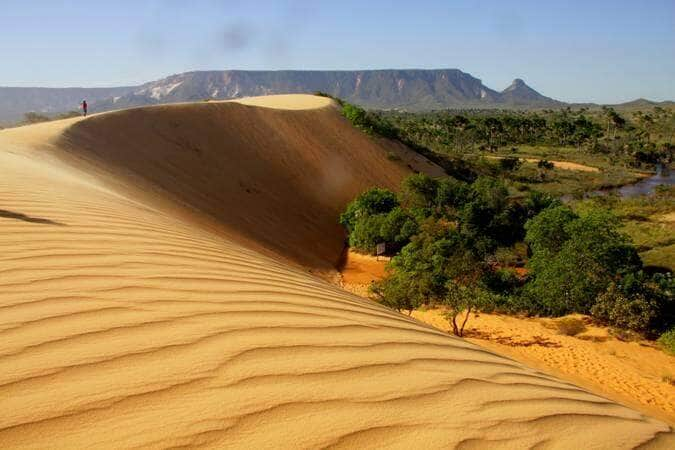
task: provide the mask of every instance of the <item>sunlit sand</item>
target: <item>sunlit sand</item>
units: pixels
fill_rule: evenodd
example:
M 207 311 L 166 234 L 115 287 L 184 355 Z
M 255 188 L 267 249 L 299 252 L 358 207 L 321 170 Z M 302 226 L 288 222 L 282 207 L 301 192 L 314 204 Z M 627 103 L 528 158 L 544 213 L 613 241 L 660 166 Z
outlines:
M 663 422 L 566 383 L 344 291 L 328 282 L 341 255 L 344 237 L 336 216 L 357 193 L 375 184 L 393 189 L 409 171 L 406 165 L 387 157 L 388 147 L 354 129 L 326 99 L 298 96 L 233 102 L 201 103 L 141 108 L 2 131 L 0 137 L 0 448 L 106 448 L 199 446 L 213 448 L 345 447 L 358 448 L 620 448 L 642 445 L 665 448 L 675 445 L 670 428 Z

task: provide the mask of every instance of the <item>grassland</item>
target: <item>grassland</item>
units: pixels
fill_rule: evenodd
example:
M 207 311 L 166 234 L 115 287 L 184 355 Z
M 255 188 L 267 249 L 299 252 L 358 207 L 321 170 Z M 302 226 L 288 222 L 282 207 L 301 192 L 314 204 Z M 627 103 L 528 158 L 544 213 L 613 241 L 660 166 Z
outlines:
M 675 187 L 660 189 L 654 196 L 643 196 L 631 198 L 622 198 L 612 195 L 588 199 L 575 203 L 574 208 L 579 209 L 599 205 L 609 208 L 623 221 L 623 231 L 629 235 L 639 250 L 644 263 L 648 266 L 664 268 L 671 271 L 675 270 Z

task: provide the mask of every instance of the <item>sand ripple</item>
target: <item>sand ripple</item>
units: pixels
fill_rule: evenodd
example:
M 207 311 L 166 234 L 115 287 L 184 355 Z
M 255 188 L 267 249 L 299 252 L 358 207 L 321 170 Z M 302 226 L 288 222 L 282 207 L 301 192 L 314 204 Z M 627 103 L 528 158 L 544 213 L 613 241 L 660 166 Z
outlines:
M 0 208 L 13 214 L 0 217 L 0 448 L 182 447 L 243 448 L 315 447 L 626 448 L 644 445 L 665 448 L 675 443 L 667 425 L 342 291 L 302 269 L 340 250 L 326 218 L 340 207 L 309 195 L 309 225 L 301 229 L 298 221 L 280 225 L 283 232 L 268 235 L 296 204 L 283 183 L 308 188 L 312 180 L 297 181 L 300 173 L 287 174 L 280 160 L 269 162 L 259 174 L 246 146 L 269 145 L 254 124 L 247 128 L 236 122 L 255 116 L 295 135 L 272 134 L 288 164 L 317 164 L 326 155 L 315 147 L 318 137 L 307 132 L 328 129 L 330 148 L 341 155 L 341 164 L 358 166 L 369 177 L 387 160 L 385 155 L 363 157 L 349 145 L 365 145 L 330 107 L 319 110 L 314 124 L 311 111 L 281 111 L 220 104 L 139 109 L 128 117 L 121 113 L 0 133 Z M 209 165 L 220 164 L 215 174 L 197 172 L 202 166 L 194 155 L 183 159 L 162 137 L 172 120 L 191 125 L 190 115 L 214 114 L 212 126 L 237 126 L 243 136 L 235 152 L 210 144 L 228 135 L 200 135 L 188 143 L 186 131 L 178 148 L 197 146 Z M 341 183 L 327 186 L 328 198 L 346 201 L 365 181 L 357 176 L 344 194 Z M 237 180 L 230 185 L 238 169 L 261 194 L 262 209 Z M 112 124 L 129 126 L 109 129 L 110 135 L 94 135 Z M 298 243 L 310 248 L 310 257 L 302 257 Z M 312 242 L 325 234 L 326 244 Z M 391 183 L 402 174 L 391 171 Z M 148 136 L 138 135 L 146 123 Z M 130 148 L 114 147 L 128 141 Z

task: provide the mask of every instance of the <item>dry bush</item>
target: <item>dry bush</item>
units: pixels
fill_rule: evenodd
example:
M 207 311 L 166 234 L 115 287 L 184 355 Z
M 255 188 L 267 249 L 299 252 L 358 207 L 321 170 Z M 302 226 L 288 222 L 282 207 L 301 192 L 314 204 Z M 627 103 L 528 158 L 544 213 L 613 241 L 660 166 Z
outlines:
M 558 333 L 563 335 L 570 336 L 574 336 L 585 331 L 586 328 L 582 320 L 575 318 L 570 317 L 564 318 L 556 322 L 557 329 Z
M 643 337 L 638 333 L 630 330 L 613 327 L 609 329 L 609 334 L 614 337 L 618 340 L 625 342 L 636 342 L 642 340 Z

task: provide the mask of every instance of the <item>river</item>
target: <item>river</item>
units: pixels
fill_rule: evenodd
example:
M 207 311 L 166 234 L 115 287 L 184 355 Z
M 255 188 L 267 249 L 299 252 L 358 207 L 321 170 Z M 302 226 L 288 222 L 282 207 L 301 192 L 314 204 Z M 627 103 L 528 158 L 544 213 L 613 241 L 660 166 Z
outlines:
M 615 192 L 622 197 L 633 197 L 641 195 L 649 195 L 653 194 L 656 187 L 660 185 L 675 185 L 675 171 L 671 170 L 669 166 L 657 165 L 655 174 L 636 183 L 623 186 L 616 189 L 610 190 L 610 192 Z
M 618 196 L 628 198 L 643 195 L 651 195 L 655 192 L 655 188 L 660 185 L 675 185 L 675 172 L 668 166 L 659 165 L 656 166 L 656 173 L 635 183 L 615 188 L 597 190 L 585 193 L 584 198 L 596 196 L 602 196 L 610 194 L 617 194 Z M 562 201 L 566 203 L 573 201 L 576 198 L 570 194 L 566 194 L 561 197 Z

